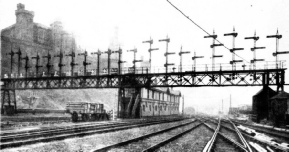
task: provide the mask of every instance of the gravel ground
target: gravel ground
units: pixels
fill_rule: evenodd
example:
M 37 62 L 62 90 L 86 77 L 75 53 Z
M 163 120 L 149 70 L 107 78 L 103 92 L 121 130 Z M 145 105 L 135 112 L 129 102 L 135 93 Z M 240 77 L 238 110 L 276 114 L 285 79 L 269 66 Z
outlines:
M 215 129 L 217 128 L 217 124 L 209 121 L 205 122 L 210 126 Z
M 66 123 L 70 123 L 71 122 L 70 117 L 71 117 L 70 114 L 56 114 L 52 113 L 48 114 L 37 114 L 35 115 L 27 113 L 23 113 L 19 114 L 16 114 L 12 116 L 1 116 L 1 131 L 7 131 L 11 130 L 12 131 L 14 130 L 25 129 L 28 127 L 34 127 L 38 128 L 42 127 L 55 126 L 58 124 Z
M 80 138 L 72 138 L 60 141 L 56 141 L 47 143 L 40 143 L 32 145 L 28 145 L 21 147 L 8 149 L 4 149 L 1 151 L 6 152 L 16 152 L 14 151 L 23 152 L 51 152 L 55 151 L 60 152 L 70 152 L 90 151 L 93 149 L 97 149 L 113 144 L 133 138 L 146 134 L 154 132 L 167 128 L 190 121 L 191 120 L 183 120 L 185 121 L 170 123 L 162 124 L 149 126 L 119 131 L 109 133 L 97 134 Z
M 119 147 L 116 149 L 109 150 L 112 152 L 118 152 L 123 151 L 127 152 L 132 151 L 141 151 L 150 147 L 160 142 L 186 130 L 192 128 L 192 127 L 197 125 L 198 123 L 199 122 L 194 122 L 196 123 L 190 124 L 190 125 L 175 129 L 165 133 L 160 134 L 156 136 L 151 137 L 147 139 L 139 141 L 140 142 L 135 142 L 126 146 L 120 147 Z
M 224 140 L 221 136 L 220 138 L 218 134 L 215 142 L 215 149 L 214 147 L 215 152 L 242 152 L 231 144 L 227 142 L 229 141 Z
M 234 129 L 233 125 L 230 123 L 222 121 L 221 125 L 223 125 L 229 128 Z
M 213 132 L 203 125 L 201 125 L 194 130 L 180 138 L 166 145 L 158 150 L 158 151 L 163 152 L 163 151 L 172 152 L 178 152 L 197 151 L 202 151 L 208 141 L 209 141 L 213 134 Z
M 221 127 L 220 128 L 219 132 L 220 132 L 227 136 L 233 140 L 241 144 L 242 146 L 242 142 L 237 133 L 237 132 L 226 129 L 228 128 Z

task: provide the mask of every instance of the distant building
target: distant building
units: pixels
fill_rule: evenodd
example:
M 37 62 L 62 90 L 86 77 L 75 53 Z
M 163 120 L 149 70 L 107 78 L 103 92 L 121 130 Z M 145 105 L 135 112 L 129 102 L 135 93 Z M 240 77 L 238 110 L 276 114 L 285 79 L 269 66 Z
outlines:
M 2 58 L 1 63 L 1 75 L 3 78 L 4 74 L 11 74 L 11 56 L 6 54 L 12 52 L 10 51 L 16 52 L 20 49 L 22 54 L 21 57 L 28 55 L 29 59 L 29 68 L 28 72 L 35 73 L 36 60 L 30 57 L 35 57 L 38 53 L 40 57 L 39 64 L 40 68 L 39 69 L 39 73 L 47 72 L 47 58 L 43 58 L 43 56 L 47 56 L 48 52 L 52 55 L 50 64 L 54 64 L 51 68 L 51 73 L 59 70 L 59 57 L 55 57 L 62 51 L 64 56 L 62 64 L 64 64 L 63 68 L 63 72 L 69 72 L 71 69 L 70 62 L 71 64 L 71 57 L 66 55 L 70 54 L 73 50 L 75 53 L 75 61 L 79 65 L 75 67 L 75 71 L 79 71 L 83 70 L 83 64 L 84 56 L 78 56 L 78 53 L 85 51 L 77 47 L 76 41 L 73 34 L 69 33 L 65 31 L 60 21 L 56 21 L 52 23 L 49 27 L 38 23 L 34 22 L 34 12 L 32 11 L 25 10 L 25 5 L 20 3 L 19 3 L 15 12 L 16 18 L 16 23 L 8 27 L 1 30 L 1 54 Z M 93 63 L 86 68 L 92 70 L 96 70 L 97 58 L 90 55 L 92 54 L 88 54 L 88 62 Z M 107 66 L 107 54 L 102 54 L 100 64 L 100 71 L 104 71 Z M 13 58 L 12 69 L 12 73 L 18 73 L 18 55 L 14 54 Z M 118 68 L 118 59 L 117 55 L 111 55 L 111 68 Z M 25 61 L 21 60 L 20 73 L 24 74 L 25 72 L 24 65 L 25 67 Z M 116 48 L 116 38 L 111 46 L 111 47 Z M 94 53 L 98 50 L 93 50 Z M 106 49 L 101 51 L 107 51 Z
M 20 3 L 19 3 L 15 12 L 16 18 L 16 23 L 8 27 L 1 30 L 1 54 L 2 58 L 1 63 L 2 67 L 1 71 L 2 75 L 4 74 L 11 73 L 11 56 L 6 54 L 12 52 L 10 51 L 16 52 L 20 49 L 22 54 L 21 56 L 22 58 L 27 55 L 30 57 L 29 64 L 30 68 L 29 71 L 35 71 L 36 60 L 33 60 L 30 58 L 36 56 L 38 52 L 41 59 L 40 58 L 39 64 L 45 68 L 40 68 L 39 73 L 46 72 L 47 59 L 41 58 L 49 53 L 53 56 L 57 54 L 62 47 L 64 53 L 69 52 L 75 47 L 75 40 L 73 36 L 64 31 L 61 22 L 55 22 L 50 25 L 50 27 L 45 26 L 39 23 L 35 23 L 33 19 L 34 17 L 34 12 L 32 11 L 25 10 L 25 5 Z M 13 73 L 17 73 L 18 69 L 18 55 L 14 54 L 13 58 L 12 69 Z M 52 57 L 51 62 L 53 65 L 52 70 L 58 68 L 57 58 Z M 20 73 L 24 73 L 25 60 L 21 60 Z M 65 60 L 63 64 L 68 64 L 69 60 Z
M 251 105 L 247 105 L 243 104 L 245 105 L 240 105 L 237 107 L 233 107 L 229 108 L 229 114 L 237 115 L 240 114 L 251 114 L 252 112 L 252 106 Z

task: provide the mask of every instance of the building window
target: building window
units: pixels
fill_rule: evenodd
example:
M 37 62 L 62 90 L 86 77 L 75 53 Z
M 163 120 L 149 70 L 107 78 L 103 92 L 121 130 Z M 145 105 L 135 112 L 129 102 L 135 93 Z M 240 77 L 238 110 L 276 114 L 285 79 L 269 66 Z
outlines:
M 145 105 L 143 105 L 143 111 L 145 111 Z
M 149 90 L 149 99 L 153 99 L 153 91 L 151 90 Z
M 154 92 L 154 99 L 159 100 L 159 92 L 155 91 Z
M 151 105 L 149 105 L 149 109 L 151 112 Z
M 155 111 L 157 111 L 157 106 L 155 106 Z
M 147 102 L 145 102 L 146 106 L 147 107 L 148 107 Z
M 142 89 L 142 98 L 148 98 L 148 93 L 147 89 L 143 88 L 145 89 Z
M 169 101 L 167 99 L 168 97 L 167 96 L 169 95 L 165 94 L 164 95 L 164 99 L 162 100 L 167 101 Z

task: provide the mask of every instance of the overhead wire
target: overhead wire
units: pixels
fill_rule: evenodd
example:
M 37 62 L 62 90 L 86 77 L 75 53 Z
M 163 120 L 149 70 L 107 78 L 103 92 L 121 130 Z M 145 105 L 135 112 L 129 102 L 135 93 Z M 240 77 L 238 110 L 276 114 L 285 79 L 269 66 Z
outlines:
M 173 4 L 168 0 L 166 1 L 177 10 L 184 16 L 188 19 L 199 28 L 208 35 L 211 36 L 211 34 L 204 29 L 199 25 L 191 19 L 179 9 Z M 242 59 L 248 63 L 251 63 L 249 62 L 245 59 L 240 56 L 234 52 L 231 53 L 233 53 L 237 56 Z M 223 44 L 223 48 L 224 47 L 230 51 L 231 50 L 227 47 L 217 39 L 214 39 L 221 44 Z

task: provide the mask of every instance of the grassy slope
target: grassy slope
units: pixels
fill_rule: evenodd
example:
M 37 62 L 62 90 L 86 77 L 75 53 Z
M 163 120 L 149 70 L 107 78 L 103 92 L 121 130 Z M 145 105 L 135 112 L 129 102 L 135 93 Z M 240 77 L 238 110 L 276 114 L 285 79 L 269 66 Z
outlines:
M 77 90 L 33 90 L 18 91 L 16 92 L 17 104 L 18 108 L 33 108 L 54 109 L 65 109 L 66 103 L 71 102 L 93 102 L 100 103 L 104 104 L 105 109 L 107 110 L 116 109 L 117 101 L 117 89 L 79 89 Z M 29 107 L 30 100 L 28 97 L 32 95 L 37 97 L 37 99 L 32 103 L 31 103 Z

